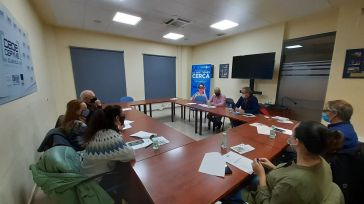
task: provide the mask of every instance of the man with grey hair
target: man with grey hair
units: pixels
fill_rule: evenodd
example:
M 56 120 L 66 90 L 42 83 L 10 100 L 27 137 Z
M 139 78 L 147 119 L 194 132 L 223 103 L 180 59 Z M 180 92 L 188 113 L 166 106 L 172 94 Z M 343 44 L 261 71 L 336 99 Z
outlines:
M 88 122 L 93 112 L 97 110 L 97 109 L 101 109 L 102 107 L 101 101 L 96 97 L 95 93 L 91 90 L 85 90 L 80 93 L 80 97 L 81 101 L 85 102 L 86 103 L 88 110 L 89 108 L 89 113 L 87 117 L 86 118 L 86 122 Z
M 243 87 L 240 91 L 240 92 L 242 95 L 238 100 L 236 104 L 236 108 L 238 109 L 234 110 L 238 112 L 241 114 L 246 113 L 255 114 L 259 114 L 259 112 L 260 106 L 259 106 L 257 98 L 253 95 L 253 91 L 248 87 Z M 232 126 L 235 127 L 242 124 L 242 122 L 234 120 L 231 120 Z

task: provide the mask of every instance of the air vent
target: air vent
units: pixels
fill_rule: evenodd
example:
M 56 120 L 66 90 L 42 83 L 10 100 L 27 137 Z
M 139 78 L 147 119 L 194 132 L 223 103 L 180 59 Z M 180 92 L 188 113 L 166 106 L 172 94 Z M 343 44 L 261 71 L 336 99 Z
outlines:
M 216 34 L 216 36 L 220 37 L 226 35 L 226 33 L 220 33 Z
M 175 18 L 171 18 L 163 22 L 167 25 L 170 25 L 176 27 L 183 27 L 188 24 L 192 22 L 189 20 L 184 19 L 177 17 L 173 17 Z

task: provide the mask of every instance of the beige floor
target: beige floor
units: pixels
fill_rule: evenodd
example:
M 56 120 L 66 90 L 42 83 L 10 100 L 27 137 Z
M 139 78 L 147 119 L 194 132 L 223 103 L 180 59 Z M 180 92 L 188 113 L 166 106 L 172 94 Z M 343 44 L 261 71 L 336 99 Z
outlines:
M 186 109 L 186 120 L 182 120 L 180 116 L 180 110 L 178 106 L 176 109 L 176 113 L 175 122 L 171 122 L 171 113 L 170 109 L 167 108 L 163 110 L 153 110 L 153 118 L 183 133 L 187 136 L 197 141 L 198 140 L 204 139 L 215 133 L 212 132 L 212 130 L 208 130 L 207 127 L 207 121 L 202 125 L 203 129 L 202 130 L 202 135 L 195 134 L 194 124 L 194 118 L 192 117 L 193 113 L 192 111 L 191 114 L 191 120 L 189 123 L 188 118 L 188 109 Z M 39 187 L 36 191 L 32 204 L 54 204 L 43 192 Z M 225 129 L 230 128 L 230 121 L 227 119 L 225 122 Z

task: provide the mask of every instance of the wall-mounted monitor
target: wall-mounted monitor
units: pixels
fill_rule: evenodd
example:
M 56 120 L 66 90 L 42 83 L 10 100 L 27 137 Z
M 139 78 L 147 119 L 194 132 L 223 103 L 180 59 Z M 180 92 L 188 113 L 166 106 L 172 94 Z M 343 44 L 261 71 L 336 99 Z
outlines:
M 273 53 L 264 53 L 251 55 L 237 56 L 233 56 L 232 71 L 232 78 L 249 79 L 272 79 L 273 75 L 275 60 L 275 52 L 271 52 Z

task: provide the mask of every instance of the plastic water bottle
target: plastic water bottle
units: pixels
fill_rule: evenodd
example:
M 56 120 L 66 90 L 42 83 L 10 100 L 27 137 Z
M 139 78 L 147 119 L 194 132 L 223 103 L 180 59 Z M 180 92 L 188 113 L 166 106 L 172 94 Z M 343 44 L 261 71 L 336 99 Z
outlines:
M 270 133 L 269 138 L 271 139 L 275 139 L 276 135 L 275 130 L 274 131 L 273 126 L 270 130 Z
M 158 150 L 159 148 L 159 143 L 157 138 L 152 138 L 152 147 L 154 150 Z
M 228 147 L 228 137 L 226 132 L 224 132 L 222 133 L 221 144 L 221 148 L 223 149 L 227 149 Z

